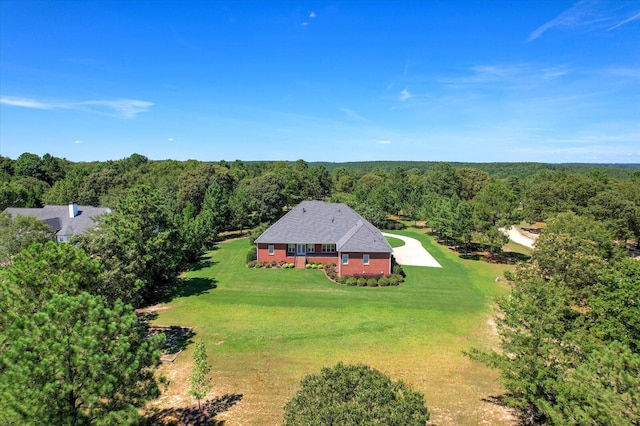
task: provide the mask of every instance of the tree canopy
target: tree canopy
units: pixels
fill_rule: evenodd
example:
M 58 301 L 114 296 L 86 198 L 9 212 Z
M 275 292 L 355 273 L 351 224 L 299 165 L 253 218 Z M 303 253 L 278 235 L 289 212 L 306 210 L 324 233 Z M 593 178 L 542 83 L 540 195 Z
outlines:
M 330 425 L 334 424 L 347 425 L 370 425 L 374 424 L 395 425 L 424 425 L 429 418 L 423 395 L 413 390 L 400 381 L 394 382 L 386 375 L 366 365 L 347 365 L 340 363 L 331 368 L 323 368 L 319 374 L 312 374 L 303 378 L 298 392 L 284 407 L 284 425 L 308 425 L 315 424 Z
M 0 418 L 3 423 L 72 425 L 83 424 L 109 425 L 114 424 L 137 424 L 139 416 L 136 408 L 157 395 L 158 389 L 152 371 L 159 360 L 159 348 L 163 337 L 146 338 L 144 329 L 138 325 L 136 315 L 131 308 L 118 301 L 109 308 L 101 297 L 83 293 L 75 296 L 66 294 L 54 295 L 37 313 L 20 317 L 6 332 L 9 346 L 2 352 L 0 374 Z

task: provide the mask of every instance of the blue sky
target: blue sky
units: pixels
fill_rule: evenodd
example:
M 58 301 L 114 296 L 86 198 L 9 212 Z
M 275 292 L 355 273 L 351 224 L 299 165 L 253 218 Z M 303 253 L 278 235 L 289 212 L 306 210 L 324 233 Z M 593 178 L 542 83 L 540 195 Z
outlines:
M 449 1 L 257 2 L 116 0 L 64 1 L 0 0 L 0 155 L 16 158 L 23 152 L 46 153 L 76 161 L 119 159 L 136 152 L 154 159 L 251 160 L 361 161 L 370 160 L 592 162 L 640 163 L 640 1 Z

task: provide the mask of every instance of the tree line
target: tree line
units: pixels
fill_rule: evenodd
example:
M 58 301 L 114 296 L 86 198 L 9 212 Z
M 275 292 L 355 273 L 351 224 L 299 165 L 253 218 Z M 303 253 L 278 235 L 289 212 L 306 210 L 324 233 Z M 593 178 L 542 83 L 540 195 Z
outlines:
M 0 401 L 0 421 L 7 424 L 41 423 L 98 423 L 101 417 L 116 423 L 136 422 L 136 408 L 158 393 L 152 370 L 158 361 L 161 339 L 147 339 L 132 309 L 153 300 L 187 263 L 193 262 L 226 231 L 258 229 L 277 220 L 290 207 L 308 198 L 347 203 L 375 225 L 386 227 L 388 215 L 400 215 L 411 220 L 424 222 L 444 240 L 464 246 L 474 240 L 486 243 L 492 251 L 499 251 L 506 239 L 500 228 L 525 220 L 548 222 L 531 262 L 517 270 L 511 296 L 501 301 L 499 326 L 503 353 L 474 353 L 475 357 L 501 369 L 509 392 L 507 402 L 536 421 L 551 422 L 607 414 L 578 412 L 581 403 L 597 396 L 576 384 L 588 377 L 595 389 L 607 388 L 593 373 L 595 366 L 605 365 L 611 375 L 619 374 L 618 358 L 633 372 L 637 365 L 637 264 L 622 255 L 623 242 L 640 237 L 640 171 L 629 172 L 619 179 L 602 168 L 574 171 L 543 168 L 529 174 L 491 174 L 478 168 L 438 163 L 424 171 L 402 167 L 359 169 L 295 162 L 247 163 L 241 162 L 151 161 L 138 153 L 118 161 L 75 163 L 48 155 L 24 154 L 15 160 L 0 156 L 0 211 L 7 207 L 35 207 L 76 201 L 81 205 L 111 206 L 113 212 L 99 218 L 96 227 L 67 244 L 52 244 L 49 227 L 32 218 L 0 215 Z M 615 392 L 607 394 L 616 408 L 626 401 Z M 633 378 L 624 378 L 619 387 L 636 386 Z M 622 392 L 625 398 L 637 398 L 637 393 Z M 84 324 L 88 330 L 76 328 L 74 324 Z M 78 374 L 91 370 L 91 377 Z

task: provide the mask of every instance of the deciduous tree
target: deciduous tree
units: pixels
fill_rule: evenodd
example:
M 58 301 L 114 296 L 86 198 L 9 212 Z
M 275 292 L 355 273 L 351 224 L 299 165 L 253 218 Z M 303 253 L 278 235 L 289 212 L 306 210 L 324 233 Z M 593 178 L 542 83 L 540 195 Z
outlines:
M 207 394 L 211 388 L 211 381 L 208 375 L 211 369 L 210 365 L 208 364 L 206 350 L 204 343 L 205 342 L 199 341 L 195 343 L 195 347 L 193 357 L 194 364 L 191 375 L 189 377 L 190 387 L 189 394 L 195 397 L 198 403 L 198 409 L 200 409 L 200 402 Z

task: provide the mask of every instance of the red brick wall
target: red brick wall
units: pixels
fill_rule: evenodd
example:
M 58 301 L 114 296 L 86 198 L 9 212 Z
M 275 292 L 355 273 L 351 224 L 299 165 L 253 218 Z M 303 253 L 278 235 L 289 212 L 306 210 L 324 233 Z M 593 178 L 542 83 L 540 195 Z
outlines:
M 268 249 L 269 244 L 258 244 L 257 256 L 257 260 L 261 262 L 268 261 L 268 262 L 272 261 L 281 262 L 279 261 L 289 262 L 293 262 L 294 260 L 295 253 L 287 254 L 287 244 L 273 244 L 274 248 L 274 254 L 269 256 Z
M 320 262 L 325 264 L 336 263 L 338 267 L 338 271 L 339 275 L 361 275 L 365 274 L 372 275 L 387 275 L 391 273 L 390 266 L 390 254 L 386 253 L 369 253 L 369 265 L 364 265 L 363 258 L 363 253 L 349 253 L 349 261 L 348 265 L 342 265 L 342 260 L 337 254 L 321 253 L 321 245 L 316 245 L 315 249 L 315 253 L 308 253 L 306 257 L 308 262 Z M 293 263 L 295 259 L 295 253 L 287 254 L 287 244 L 274 244 L 274 254 L 269 256 L 268 249 L 269 244 L 258 244 L 257 256 L 257 260 L 261 262 L 270 261 Z
M 338 264 L 338 269 L 339 275 L 362 275 L 366 273 L 368 275 L 387 275 L 391 273 L 390 268 L 390 254 L 386 253 L 369 253 L 369 265 L 364 265 L 363 259 L 363 255 L 368 253 L 344 253 L 349 255 L 349 260 L 347 265 L 342 265 L 342 260 L 340 257 Z

